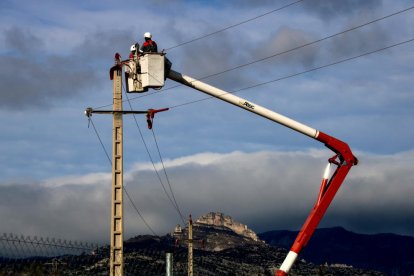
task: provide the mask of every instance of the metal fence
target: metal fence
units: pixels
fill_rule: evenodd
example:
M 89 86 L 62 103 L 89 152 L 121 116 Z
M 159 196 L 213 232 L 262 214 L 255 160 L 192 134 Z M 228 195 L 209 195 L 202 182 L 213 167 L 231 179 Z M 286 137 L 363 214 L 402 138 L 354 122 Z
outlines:
M 0 238 L 0 276 L 7 275 L 108 275 L 108 260 L 109 250 L 108 246 L 99 246 L 96 244 L 58 239 L 50 238 L 24 236 L 20 236 L 12 234 L 3 234 Z
M 34 237 L 10 234 L 4 234 L 0 236 L 0 276 L 13 275 L 19 276 L 28 275 L 32 276 L 49 275 L 109 275 L 109 245 L 101 245 L 83 242 L 78 242 L 52 238 Z M 129 242 L 124 245 L 124 276 L 135 275 L 165 275 L 166 271 L 166 262 L 165 251 L 161 248 L 151 246 L 151 245 Z M 174 268 L 178 275 L 186 275 L 186 267 L 176 264 Z M 180 253 L 174 257 L 181 262 L 186 262 L 186 254 L 183 248 Z

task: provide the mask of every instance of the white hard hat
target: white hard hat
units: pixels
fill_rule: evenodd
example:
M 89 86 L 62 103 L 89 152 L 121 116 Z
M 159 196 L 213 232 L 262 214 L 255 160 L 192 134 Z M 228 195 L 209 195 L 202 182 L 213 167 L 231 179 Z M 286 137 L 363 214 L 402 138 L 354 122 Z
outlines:
M 144 38 L 152 38 L 152 36 L 150 32 L 147 32 L 144 34 Z
M 131 51 L 136 51 L 136 44 L 132 44 L 134 45 L 131 45 L 130 51 L 133 52 Z

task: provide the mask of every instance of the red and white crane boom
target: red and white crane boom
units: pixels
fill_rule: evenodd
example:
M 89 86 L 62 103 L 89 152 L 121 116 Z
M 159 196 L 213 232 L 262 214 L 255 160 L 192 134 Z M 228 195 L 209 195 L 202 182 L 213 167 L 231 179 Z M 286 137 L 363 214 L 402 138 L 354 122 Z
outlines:
M 167 76 L 170 79 L 222 100 L 285 126 L 325 144 L 325 146 L 332 150 L 336 155 L 328 159 L 328 165 L 325 170 L 320 189 L 315 205 L 301 229 L 288 254 L 276 274 L 278 276 L 287 274 L 291 268 L 300 252 L 310 239 L 347 174 L 353 165 L 357 165 L 358 161 L 347 144 L 329 135 L 287 117 L 256 104 L 230 93 L 207 84 L 195 79 L 172 70 L 169 70 Z M 330 164 L 336 165 L 336 168 L 329 180 Z
M 277 276 L 286 275 L 293 265 L 299 253 L 308 242 L 325 213 L 352 166 L 357 165 L 358 161 L 352 152 L 348 144 L 325 133 L 301 123 L 230 93 L 170 69 L 172 64 L 165 58 L 163 53 L 153 53 L 124 62 L 126 63 L 133 63 L 129 71 L 126 75 L 127 87 L 128 92 L 137 93 L 145 92 L 150 88 L 160 89 L 164 86 L 165 77 L 202 92 L 273 121 L 314 139 L 321 142 L 336 154 L 328 160 L 328 164 L 325 170 L 319 192 L 314 206 L 307 219 L 301 229 L 288 254 L 276 274 Z M 330 174 L 331 166 L 336 166 L 334 172 Z

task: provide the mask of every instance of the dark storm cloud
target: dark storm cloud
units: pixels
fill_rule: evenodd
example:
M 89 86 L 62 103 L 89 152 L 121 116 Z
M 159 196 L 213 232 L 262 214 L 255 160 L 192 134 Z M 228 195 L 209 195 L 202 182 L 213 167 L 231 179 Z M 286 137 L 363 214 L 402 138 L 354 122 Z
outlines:
M 372 26 L 372 27 L 356 30 L 351 33 L 342 36 L 336 37 L 332 40 L 328 47 L 330 53 L 332 57 L 336 58 L 341 57 L 348 57 L 364 53 L 381 48 L 390 44 L 391 34 L 380 26 Z
M 307 12 L 313 12 L 319 15 L 320 21 L 330 21 L 324 23 L 330 31 L 314 35 L 316 39 L 332 35 L 335 36 L 314 45 L 320 49 L 321 54 L 317 59 L 322 61 L 321 64 L 339 60 L 366 53 L 392 44 L 393 39 L 400 30 L 396 29 L 392 32 L 394 22 L 390 18 L 364 26 L 361 25 L 382 17 L 391 11 L 383 11 L 383 6 L 382 1 L 360 1 L 356 0 L 338 1 L 323 1 L 318 0 L 314 1 L 304 1 L 303 5 L 307 8 Z M 341 34 L 335 35 L 346 30 L 352 31 Z M 359 27 L 353 30 L 354 27 Z
M 306 10 L 316 14 L 323 20 L 332 20 L 338 17 L 343 16 L 350 16 L 354 15 L 371 13 L 378 8 L 382 6 L 382 0 L 328 0 L 330 1 L 322 0 L 304 0 L 303 5 Z
M 124 60 L 128 57 L 130 46 L 137 42 L 141 44 L 142 43 L 141 38 L 136 33 L 131 30 L 119 30 L 108 29 L 104 30 L 100 30 L 89 34 L 85 37 L 83 42 L 73 50 L 73 54 L 85 64 L 95 64 L 100 61 L 108 64 L 105 68 L 113 65 L 113 58 L 116 52 L 120 53 Z
M 297 1 L 292 1 L 284 2 L 280 3 L 280 1 L 264 0 L 254 0 L 256 1 L 248 0 L 233 0 L 231 1 L 211 1 L 212 3 L 222 5 L 228 7 L 233 7 L 233 9 L 236 5 L 238 9 L 252 9 L 256 8 L 265 7 L 271 9 L 271 8 L 275 9 L 291 3 L 296 2 Z
M 268 40 L 264 43 L 261 43 L 259 48 L 254 51 L 261 52 L 263 56 L 267 57 L 293 49 L 311 42 L 317 40 L 316 36 L 314 35 L 298 29 L 294 29 L 287 26 L 281 26 L 274 34 L 269 36 Z M 311 45 L 301 49 L 272 58 L 268 60 L 274 64 L 293 65 L 299 64 L 305 67 L 312 66 L 318 57 L 319 49 L 318 45 Z
M 305 152 L 258 152 L 249 154 L 238 152 L 226 154 L 206 153 L 165 161 L 171 185 L 178 203 L 184 216 L 191 214 L 196 217 L 211 211 L 223 212 L 248 225 L 257 232 L 278 229 L 299 229 L 312 208 L 318 192 L 325 161 L 332 153 L 325 151 L 307 151 Z M 52 179 L 33 185 L 0 185 L 0 216 L 9 223 L 4 225 L 2 231 L 32 235 L 55 235 L 60 232 L 62 238 L 93 241 L 99 240 L 106 241 L 109 227 L 110 185 L 110 174 L 91 174 L 83 176 L 77 176 Z M 353 231 L 371 233 L 380 231 L 414 235 L 414 204 L 410 197 L 414 191 L 412 185 L 414 178 L 408 172 L 414 159 L 413 151 L 392 156 L 374 156 L 359 154 L 361 163 L 352 169 L 349 176 L 339 191 L 321 225 L 325 227 L 336 226 L 344 226 Z M 164 234 L 172 230 L 175 225 L 182 222 L 167 198 L 153 171 L 151 164 L 139 164 L 125 175 L 125 184 L 136 205 L 152 228 L 159 234 Z M 126 237 L 150 232 L 138 217 L 125 197 L 125 209 Z M 164 182 L 168 191 L 168 184 Z
M 21 29 L 21 28 L 14 27 L 9 29 L 4 32 L 5 40 L 5 46 L 10 49 L 12 53 L 24 53 L 37 52 L 42 49 L 44 45 L 41 39 L 32 34 L 30 31 Z
M 9 50 L 0 57 L 0 63 L 9 65 L 0 68 L 0 82 L 2 86 L 1 92 L 2 99 L 0 106 L 7 109 L 36 108 L 49 107 L 62 100 L 73 99 L 83 91 L 100 85 L 98 75 L 103 72 L 102 68 L 106 69 L 113 65 L 113 57 L 116 52 L 120 52 L 122 57 L 126 58 L 129 52 L 129 46 L 136 42 L 140 42 L 138 37 L 134 37 L 131 31 L 108 30 L 104 31 L 98 31 L 85 35 L 81 44 L 71 49 L 62 49 L 61 54 L 46 52 L 46 48 L 41 38 L 27 30 L 16 28 L 11 28 L 4 33 L 5 43 Z
M 195 42 L 191 47 L 187 47 L 183 55 L 177 57 L 177 64 L 173 64 L 173 69 L 196 78 L 203 78 L 207 76 L 228 70 L 246 62 L 248 60 L 250 60 L 247 55 L 241 54 L 243 53 L 250 52 L 248 47 L 243 47 L 244 45 L 224 32 L 215 36 L 215 39 L 206 39 Z M 225 89 L 229 88 L 233 89 L 249 82 L 249 74 L 238 71 L 237 70 L 231 74 L 220 74 L 219 78 L 213 76 L 204 80 L 207 82 Z
M 40 108 L 50 106 L 60 100 L 73 98 L 83 89 L 93 84 L 96 74 L 84 61 L 73 56 L 51 54 L 46 53 L 41 39 L 28 31 L 24 31 L 18 28 L 12 28 L 4 33 L 5 44 L 11 49 L 0 57 L 0 62 L 4 65 L 0 70 L 1 96 L 0 107 L 7 109 Z
M 185 214 L 191 213 L 196 217 L 210 211 L 221 211 L 230 215 L 249 225 L 257 232 L 275 229 L 299 229 L 315 203 L 325 162 L 332 153 L 320 150 L 301 152 L 258 152 L 249 154 L 237 152 L 226 154 L 203 154 L 177 159 L 165 163 L 177 198 Z M 412 175 L 406 173 L 414 159 L 413 151 L 394 155 L 370 155 L 357 153 L 361 163 L 352 169 L 347 179 L 343 184 L 321 224 L 326 227 L 341 225 L 358 232 L 371 233 L 378 231 L 413 235 L 414 223 L 414 204 L 410 198 L 414 191 Z M 168 201 L 161 199 L 164 195 L 152 172 L 141 167 L 128 176 L 128 181 L 131 192 L 144 198 L 151 197 L 150 193 L 141 191 L 151 187 L 160 199 L 159 203 L 150 203 L 146 198 L 144 204 L 156 204 L 159 210 L 169 210 Z M 179 222 L 173 213 L 170 218 L 166 218 L 172 225 Z
M 304 26 L 301 28 L 294 28 L 287 26 L 282 26 L 275 32 L 267 37 L 253 52 L 261 53 L 262 57 L 257 58 L 272 57 L 256 65 L 258 66 L 276 66 L 280 65 L 280 69 L 292 68 L 297 67 L 294 65 L 300 65 L 306 69 L 318 66 L 365 53 L 389 45 L 392 40 L 392 34 L 387 27 L 379 23 L 366 26 L 338 35 L 340 32 L 354 28 L 377 18 L 376 16 L 369 16 L 362 12 L 356 12 L 342 20 L 337 20 L 344 25 L 336 27 L 336 31 L 331 31 L 327 33 L 318 33 L 315 31 L 311 31 Z M 339 11 L 347 12 L 351 13 L 352 7 L 355 3 L 346 3 L 351 7 L 341 8 L 345 3 L 338 4 L 334 1 L 326 6 L 335 9 L 335 5 L 339 5 Z M 335 36 L 323 41 L 303 47 L 302 46 L 332 35 L 336 35 Z M 374 9 L 367 3 L 363 5 L 362 9 Z M 270 56 L 277 55 L 274 57 Z
M 108 194 L 109 185 L 103 185 L 98 188 L 92 185 L 88 186 L 78 186 L 80 185 L 61 187 L 47 187 L 35 184 L 29 185 L 17 184 L 13 184 L 1 186 L 0 203 L 0 215 L 7 224 L 2 227 L 2 232 L 18 233 L 26 235 L 35 235 L 43 237 L 52 237 L 79 240 L 97 241 L 105 239 L 107 219 L 105 219 L 109 205 L 104 203 L 107 198 L 104 197 Z M 9 206 L 13 206 L 13 210 L 9 210 Z

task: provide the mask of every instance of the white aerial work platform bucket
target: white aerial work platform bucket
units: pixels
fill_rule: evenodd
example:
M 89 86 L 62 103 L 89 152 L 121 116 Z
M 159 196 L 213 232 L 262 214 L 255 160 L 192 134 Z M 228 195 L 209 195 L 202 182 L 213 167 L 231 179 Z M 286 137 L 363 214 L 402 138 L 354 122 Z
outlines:
M 135 59 L 129 61 L 128 70 L 126 73 L 126 80 L 127 92 L 132 93 L 139 93 L 146 92 L 150 88 L 159 89 L 163 87 L 165 82 L 165 55 L 162 53 L 146 53 L 146 54 Z

